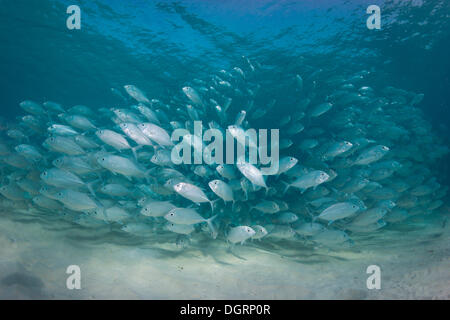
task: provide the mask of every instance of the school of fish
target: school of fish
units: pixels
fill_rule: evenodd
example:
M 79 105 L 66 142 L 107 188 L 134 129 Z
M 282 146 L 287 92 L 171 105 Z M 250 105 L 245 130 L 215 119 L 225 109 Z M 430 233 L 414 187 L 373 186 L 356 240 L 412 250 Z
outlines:
M 19 211 L 30 215 L 59 217 L 83 228 L 99 228 L 103 226 L 138 237 L 161 233 L 173 235 L 169 240 L 181 246 L 188 246 L 192 237 L 205 237 L 211 241 L 223 241 L 233 245 L 256 241 L 306 243 L 328 247 L 336 247 L 352 242 L 352 235 L 362 233 L 374 235 L 393 224 L 404 223 L 412 216 L 431 214 L 443 206 L 448 188 L 439 184 L 439 172 L 433 164 L 450 151 L 432 131 L 419 106 L 424 96 L 389 86 L 378 88 L 368 87 L 369 70 L 337 75 L 333 72 L 306 66 L 293 73 L 268 81 L 266 75 L 275 72 L 274 67 L 243 56 L 241 63 L 230 70 L 223 70 L 203 79 L 195 79 L 183 86 L 172 97 L 156 99 L 132 84 L 110 89 L 118 102 L 116 106 L 107 107 L 67 106 L 52 101 L 38 102 L 26 100 L 19 104 L 25 114 L 8 126 L 0 140 L 1 170 L 0 205 L 2 210 Z M 276 174 L 265 175 L 259 163 L 174 164 L 170 153 L 177 143 L 171 139 L 173 130 L 183 128 L 192 133 L 190 139 L 194 152 L 202 152 L 209 144 L 193 133 L 193 121 L 202 121 L 204 127 L 230 131 L 237 143 L 245 143 L 245 130 L 252 128 L 279 129 L 279 164 Z M 258 148 L 257 142 L 251 140 L 247 148 Z M 272 95 L 275 91 L 283 93 L 279 96 Z

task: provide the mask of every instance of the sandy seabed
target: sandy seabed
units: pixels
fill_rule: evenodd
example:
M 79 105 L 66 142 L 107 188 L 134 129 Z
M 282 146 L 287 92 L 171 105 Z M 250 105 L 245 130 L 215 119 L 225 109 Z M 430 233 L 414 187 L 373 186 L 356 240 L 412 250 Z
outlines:
M 0 299 L 450 299 L 450 227 L 444 214 L 434 218 L 412 217 L 405 226 L 384 230 L 374 236 L 364 236 L 354 239 L 356 244 L 349 248 L 328 249 L 319 247 L 315 248 L 281 241 L 277 243 L 250 242 L 242 246 L 238 245 L 230 252 L 226 243 L 222 241 L 193 240 L 193 247 L 179 250 L 174 243 L 159 239 L 134 240 L 104 230 L 104 236 L 97 230 L 75 228 L 69 225 L 61 227 L 23 214 L 4 213 L 0 213 Z M 67 277 L 66 270 L 69 265 L 78 265 L 81 270 L 81 290 L 69 290 L 66 286 Z M 365 271 L 370 264 L 381 267 L 381 289 L 367 289 L 366 281 L 369 276 Z

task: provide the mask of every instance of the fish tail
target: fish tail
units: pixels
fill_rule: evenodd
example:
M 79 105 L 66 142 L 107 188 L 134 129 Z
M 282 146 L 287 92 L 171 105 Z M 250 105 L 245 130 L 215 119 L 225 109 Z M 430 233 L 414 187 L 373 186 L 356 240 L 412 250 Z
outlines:
M 52 123 L 52 119 L 50 114 L 51 113 L 47 111 L 46 113 L 50 123 Z
M 220 199 L 216 199 L 216 200 L 209 201 L 209 202 L 211 206 L 211 211 L 213 214 L 214 210 L 214 203 Z
M 212 225 L 212 221 L 219 215 L 217 214 L 213 216 L 207 219 L 206 219 L 205 223 L 206 222 L 210 230 L 212 235 L 213 235 L 217 234 L 213 224 Z
M 290 184 L 287 183 L 283 181 L 280 182 L 285 185 L 285 189 L 283 191 L 283 195 L 286 194 L 286 193 L 290 187 Z
M 307 213 L 312 219 L 311 224 L 315 222 L 317 220 L 318 216 L 314 216 L 311 212 L 309 208 L 306 208 Z
M 140 149 L 142 146 L 143 145 L 138 145 L 138 146 L 131 148 L 131 150 L 133 154 L 134 158 L 136 161 L 138 160 L 136 151 Z
M 152 173 L 154 168 L 151 168 L 146 171 L 145 170 L 144 176 L 146 180 L 147 184 L 151 184 L 152 180 L 154 182 L 156 179 L 152 176 L 149 174 Z
M 96 193 L 95 192 L 93 188 L 93 185 L 101 180 L 95 180 L 93 181 L 92 181 L 86 184 L 86 186 L 88 190 L 93 196 L 93 197 L 97 199 Z

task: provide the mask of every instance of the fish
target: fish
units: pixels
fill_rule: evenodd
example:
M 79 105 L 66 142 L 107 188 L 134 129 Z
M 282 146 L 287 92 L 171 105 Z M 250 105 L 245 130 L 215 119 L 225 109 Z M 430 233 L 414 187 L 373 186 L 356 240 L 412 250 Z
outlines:
M 356 165 L 367 165 L 377 161 L 384 157 L 389 150 L 388 146 L 378 145 L 377 146 L 371 147 L 361 152 L 355 160 L 353 164 Z
M 195 231 L 195 227 L 193 225 L 179 224 L 171 223 L 167 223 L 165 226 L 165 230 L 179 234 L 186 235 L 188 235 Z
M 83 212 L 101 207 L 101 205 L 91 198 L 88 194 L 70 189 L 60 189 L 55 195 L 55 200 L 60 201 L 63 205 L 69 209 L 74 211 Z
M 292 187 L 300 189 L 301 193 L 304 193 L 307 189 L 312 188 L 314 188 L 328 180 L 330 176 L 326 173 L 323 171 L 319 170 L 315 170 L 307 173 L 299 177 L 291 183 L 289 183 L 285 182 L 286 187 L 282 193 L 286 193 L 289 188 Z
M 139 86 L 150 89 L 146 92 L 133 85 L 123 85 L 126 97 L 120 83 L 114 84 L 112 102 L 97 95 L 91 107 L 79 104 L 70 107 L 66 102 L 23 100 L 17 107 L 18 118 L 0 119 L 0 177 L 0 210 L 25 219 L 35 219 L 54 228 L 71 223 L 71 234 L 86 231 L 97 239 L 97 233 L 107 235 L 103 241 L 143 241 L 150 246 L 161 245 L 167 254 L 176 246 L 180 249 L 189 247 L 204 253 L 206 248 L 222 250 L 221 242 L 246 245 L 248 250 L 292 251 L 292 256 L 301 256 L 305 248 L 315 250 L 323 246 L 332 250 L 346 247 L 354 242 L 379 242 L 391 227 L 399 235 L 411 225 L 415 230 L 431 215 L 441 216 L 447 209 L 448 190 L 440 164 L 450 152 L 445 140 L 437 134 L 421 109 L 425 102 L 423 93 L 396 88 L 371 79 L 372 70 L 353 70 L 309 64 L 309 57 L 298 57 L 295 64 L 280 67 L 276 60 L 245 57 L 226 68 L 210 73 L 207 67 L 195 78 L 178 78 L 172 69 L 161 73 L 157 83 L 140 79 Z M 192 163 L 177 163 L 173 159 L 174 151 L 189 152 L 201 159 Z M 261 157 L 270 153 L 279 155 L 276 170 L 267 171 Z M 217 157 L 220 145 L 233 156 L 225 162 Z M 270 145 L 264 144 L 264 131 L 274 128 L 279 134 L 270 137 Z M 182 144 L 174 144 L 176 136 L 181 132 Z M 233 154 L 237 151 L 244 150 L 244 155 Z M 217 246 L 209 246 L 210 241 L 216 241 Z M 232 141 L 233 152 L 227 149 Z M 213 137 L 211 132 L 223 134 Z
M 280 211 L 280 209 L 277 203 L 273 201 L 265 200 L 263 200 L 255 204 L 250 207 L 250 211 L 252 209 L 268 214 L 272 214 L 276 213 Z
M 111 183 L 113 184 L 107 184 L 102 186 L 99 190 L 102 193 L 107 195 L 111 197 L 124 197 L 130 195 L 132 191 L 130 190 L 126 187 L 121 184 L 117 184 Z
M 36 102 L 29 100 L 25 100 L 19 104 L 22 109 L 31 114 L 39 116 L 45 115 L 46 113 L 44 109 L 41 105 Z
M 103 130 L 97 130 L 95 133 L 98 138 L 104 143 L 112 147 L 119 152 L 123 150 L 128 149 L 132 150 L 134 155 L 136 159 L 137 157 L 135 152 L 136 148 L 132 148 L 127 140 L 120 134 L 112 130 L 106 129 Z
M 275 223 L 282 224 L 290 224 L 295 222 L 299 219 L 297 215 L 292 212 L 286 211 L 285 211 L 276 215 L 273 220 Z
M 189 100 L 193 103 L 197 105 L 203 106 L 203 102 L 202 99 L 196 90 L 191 87 L 187 86 L 182 88 L 183 93 L 184 93 Z
M 190 200 L 195 203 L 199 204 L 200 203 L 209 202 L 211 206 L 211 211 L 214 211 L 213 201 L 209 200 L 209 199 L 203 191 L 202 189 L 192 184 L 183 182 L 180 182 L 174 185 L 174 187 L 175 192 L 176 192 L 185 198 Z
M 114 155 L 104 155 L 98 157 L 97 161 L 100 166 L 110 171 L 114 174 L 120 174 L 124 176 L 129 179 L 133 178 L 147 178 L 148 176 L 146 172 L 135 162 L 125 157 Z
M 355 217 L 351 223 L 350 226 L 366 226 L 376 222 L 381 219 L 387 214 L 388 210 L 385 208 L 375 207 L 360 213 L 360 214 Z
M 27 159 L 33 162 L 45 161 L 45 159 L 42 153 L 35 146 L 31 145 L 23 144 L 19 144 L 21 145 L 18 145 L 14 148 L 17 153 Z
M 212 234 L 216 234 L 215 226 L 212 224 L 213 220 L 217 218 L 217 214 L 207 219 L 204 218 L 198 214 L 196 210 L 189 208 L 172 208 L 164 217 L 165 219 L 175 224 L 191 225 L 201 223 L 206 223 L 208 226 Z
M 92 188 L 92 183 L 86 183 L 75 174 L 69 171 L 64 170 L 57 168 L 51 168 L 51 169 L 44 171 L 40 174 L 41 179 L 47 184 L 59 188 L 80 188 L 85 187 L 91 194 L 95 196 L 95 194 Z
M 251 228 L 252 229 L 256 232 L 255 233 L 252 237 L 251 235 L 251 239 L 258 240 L 259 240 L 265 237 L 268 233 L 268 232 L 263 226 L 259 225 L 252 225 Z
M 317 234 L 326 230 L 325 226 L 319 223 L 309 222 L 304 222 L 294 226 L 293 230 L 299 235 L 305 237 L 311 237 Z
M 118 125 L 126 135 L 137 144 L 140 145 L 153 146 L 153 144 L 151 141 L 135 124 L 131 123 L 122 123 Z
M 70 126 L 59 124 L 53 124 L 47 128 L 48 132 L 49 132 L 54 135 L 65 136 L 75 136 L 79 134 L 79 132 L 74 129 Z
M 351 240 L 347 233 L 343 231 L 339 230 L 334 230 L 329 229 L 322 231 L 311 237 L 312 241 L 322 245 L 334 247 L 332 246 L 338 246 L 345 242 L 349 242 Z
M 311 109 L 310 116 L 311 117 L 315 118 L 320 116 L 327 112 L 332 108 L 332 104 L 328 102 L 327 103 L 323 103 L 318 105 Z
M 234 203 L 234 198 L 233 191 L 229 185 L 225 182 L 221 180 L 216 179 L 209 182 L 208 184 L 211 190 L 225 202 L 229 202 L 230 201 Z
M 124 88 L 127 93 L 134 99 L 139 102 L 150 104 L 150 101 L 146 96 L 143 91 L 140 90 L 140 89 L 133 85 L 124 85 Z
M 244 244 L 244 242 L 248 239 L 252 238 L 256 233 L 251 227 L 247 226 L 239 226 L 231 228 L 230 229 L 227 234 L 227 238 L 226 236 L 227 241 L 233 244 L 237 243 Z
M 97 128 L 92 122 L 90 119 L 82 115 L 75 114 L 71 114 L 63 117 L 64 121 L 66 121 L 69 125 L 73 127 L 84 131 L 94 130 L 98 129 Z
M 73 139 L 69 137 L 57 136 L 51 136 L 44 141 L 43 144 L 44 147 L 54 152 L 62 153 L 68 155 L 81 155 L 86 153 L 84 149 L 77 144 Z
M 169 211 L 177 207 L 174 205 L 169 201 L 150 201 L 145 204 L 140 211 L 141 214 L 145 216 L 158 217 L 162 217 L 166 215 Z
M 334 204 L 333 204 L 325 209 L 316 217 L 313 219 L 320 219 L 324 220 L 329 221 L 329 224 L 337 220 L 346 218 L 351 216 L 361 209 L 356 204 L 349 202 L 339 202 Z
M 173 146 L 173 141 L 172 143 L 171 138 L 165 129 L 158 126 L 158 125 L 151 123 L 141 123 L 137 125 L 139 126 L 138 127 L 142 132 L 145 136 L 146 136 L 152 141 L 163 147 Z
M 250 163 L 238 160 L 238 162 L 236 166 L 241 173 L 245 177 L 252 183 L 257 186 L 258 186 L 262 187 L 266 189 L 266 195 L 268 191 L 268 186 L 267 186 L 262 173 L 259 169 Z

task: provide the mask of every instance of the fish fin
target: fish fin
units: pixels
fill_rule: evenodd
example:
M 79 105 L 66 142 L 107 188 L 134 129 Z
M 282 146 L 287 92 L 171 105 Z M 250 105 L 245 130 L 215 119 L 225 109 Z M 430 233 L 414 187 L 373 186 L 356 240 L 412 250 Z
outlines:
M 53 122 L 51 116 L 49 112 L 47 111 L 46 113 L 51 124 Z
M 146 171 L 145 171 L 144 175 L 147 183 L 150 184 L 152 183 L 150 182 L 156 182 L 156 179 L 153 177 L 149 175 L 153 170 L 155 168 L 151 168 Z
M 135 160 L 137 161 L 138 159 L 137 160 L 137 155 L 136 151 L 140 149 L 141 147 L 142 149 L 142 145 L 137 145 L 139 146 L 133 147 L 132 146 L 131 150 L 133 154 Z
M 93 196 L 95 198 L 97 198 L 96 194 L 93 189 L 92 187 L 94 183 L 101 182 L 101 180 L 95 180 L 93 181 L 92 181 L 88 183 L 86 183 L 86 186 L 88 190 Z
M 316 221 L 319 216 L 320 215 L 314 216 L 308 208 L 306 208 L 308 215 L 312 218 L 311 225 Z
M 281 183 L 286 185 L 285 189 L 283 191 L 283 196 L 287 191 L 291 186 L 289 185 L 291 184 L 286 183 L 288 182 L 281 181 Z
M 205 220 L 205 221 L 210 229 L 212 235 L 217 235 L 217 231 L 215 229 L 213 223 L 212 225 L 212 221 L 218 216 L 217 214 L 213 216 Z
M 211 211 L 213 214 L 214 210 L 214 203 L 220 200 L 221 199 L 218 199 L 210 201 L 209 202 L 211 206 Z

